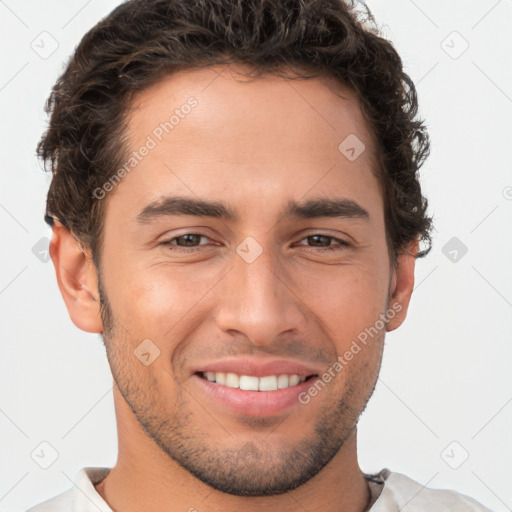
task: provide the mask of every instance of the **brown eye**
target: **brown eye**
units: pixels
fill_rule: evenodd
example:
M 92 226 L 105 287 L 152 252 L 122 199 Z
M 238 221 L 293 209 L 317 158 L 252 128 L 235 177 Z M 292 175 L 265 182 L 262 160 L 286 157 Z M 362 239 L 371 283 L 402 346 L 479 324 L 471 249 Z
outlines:
M 333 238 L 331 237 L 326 236 L 322 235 L 312 235 L 307 237 L 306 237 L 309 242 L 318 247 L 327 247 L 331 245 L 330 243 Z
M 207 243 L 200 243 L 202 238 L 208 241 L 211 239 L 203 235 L 195 233 L 187 233 L 164 241 L 160 244 L 171 250 L 180 252 L 192 252 L 195 250 L 199 250 L 201 246 L 209 244 Z
M 323 234 L 314 234 L 306 237 L 300 241 L 307 240 L 311 245 L 307 247 L 317 248 L 321 250 L 342 250 L 351 245 L 347 241 Z M 331 244 L 332 240 L 336 242 L 335 245 Z M 301 245 L 306 245 L 304 244 L 298 244 Z
M 177 242 L 176 245 L 183 246 L 195 246 L 196 242 L 199 242 L 202 237 L 204 236 L 200 235 L 191 233 L 190 234 L 186 234 L 175 238 L 171 240 L 181 241 L 184 243 L 181 243 Z

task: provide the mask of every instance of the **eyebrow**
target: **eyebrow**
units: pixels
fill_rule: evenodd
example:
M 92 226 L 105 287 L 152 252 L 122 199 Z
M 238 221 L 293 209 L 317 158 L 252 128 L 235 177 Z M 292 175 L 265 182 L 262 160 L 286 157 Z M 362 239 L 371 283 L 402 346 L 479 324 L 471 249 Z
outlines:
M 137 222 L 143 224 L 160 217 L 178 215 L 204 216 L 237 222 L 240 218 L 239 214 L 230 207 L 222 202 L 175 196 L 169 196 L 153 202 L 146 206 L 136 217 Z M 307 219 L 325 217 L 333 217 L 369 219 L 370 215 L 368 211 L 353 200 L 342 198 L 319 198 L 300 203 L 293 201 L 289 201 L 282 216 L 286 219 Z

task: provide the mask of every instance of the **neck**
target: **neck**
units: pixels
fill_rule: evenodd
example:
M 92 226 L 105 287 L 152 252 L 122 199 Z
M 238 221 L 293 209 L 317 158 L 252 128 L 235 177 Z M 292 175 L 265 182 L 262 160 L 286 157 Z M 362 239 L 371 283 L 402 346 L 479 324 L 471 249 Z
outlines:
M 94 487 L 114 512 L 133 512 L 143 510 L 151 512 L 186 510 L 191 512 L 204 510 L 229 512 L 241 510 L 245 512 L 279 510 L 283 512 L 290 512 L 302 509 L 311 512 L 364 512 L 370 499 L 369 487 L 358 465 L 357 456 L 356 427 L 353 429 L 336 455 L 315 477 L 296 489 L 280 495 L 260 497 L 242 497 L 226 494 L 213 489 L 196 478 L 165 454 L 142 429 L 116 387 L 114 385 L 114 398 L 116 410 L 119 449 L 117 462 L 104 480 Z

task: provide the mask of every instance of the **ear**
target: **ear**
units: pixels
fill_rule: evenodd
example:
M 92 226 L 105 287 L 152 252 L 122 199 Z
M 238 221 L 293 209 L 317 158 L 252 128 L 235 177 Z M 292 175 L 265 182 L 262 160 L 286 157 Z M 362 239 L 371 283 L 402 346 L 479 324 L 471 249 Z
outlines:
M 63 226 L 59 221 L 55 220 L 50 248 L 50 255 L 55 268 L 58 285 L 71 319 L 74 324 L 83 331 L 94 333 L 101 333 L 103 329 L 100 312 L 97 273 L 90 252 L 83 249 L 69 229 Z
M 416 258 L 415 257 L 419 249 L 419 244 L 418 240 L 414 240 L 405 247 L 398 255 L 398 261 L 396 266 L 392 273 L 390 293 L 390 301 L 389 306 L 396 313 L 393 318 L 389 318 L 386 331 L 392 331 L 398 328 L 405 320 L 414 286 L 414 274 Z

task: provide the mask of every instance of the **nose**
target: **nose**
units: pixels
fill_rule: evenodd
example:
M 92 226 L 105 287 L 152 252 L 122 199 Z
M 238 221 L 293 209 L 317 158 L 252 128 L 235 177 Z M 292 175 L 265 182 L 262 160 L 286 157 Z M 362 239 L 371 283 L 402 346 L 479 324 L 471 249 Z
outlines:
M 235 252 L 233 259 L 233 267 L 224 280 L 223 285 L 218 291 L 219 302 L 216 311 L 217 326 L 223 331 L 232 334 L 243 334 L 253 345 L 268 346 L 275 342 L 277 337 L 289 331 L 301 331 L 305 325 L 306 317 L 305 311 L 306 307 L 300 298 L 300 292 L 290 277 L 289 269 L 286 269 L 281 258 L 267 246 L 254 261 L 249 262 Z

